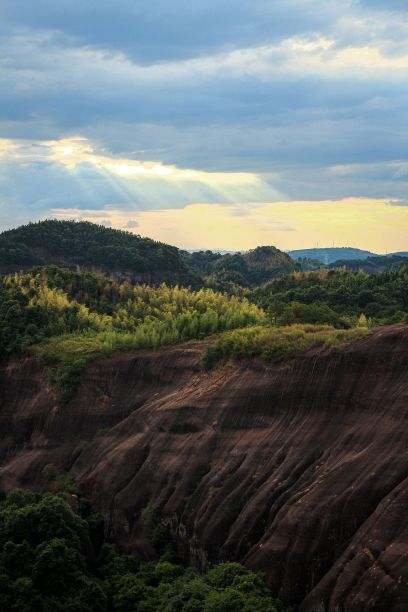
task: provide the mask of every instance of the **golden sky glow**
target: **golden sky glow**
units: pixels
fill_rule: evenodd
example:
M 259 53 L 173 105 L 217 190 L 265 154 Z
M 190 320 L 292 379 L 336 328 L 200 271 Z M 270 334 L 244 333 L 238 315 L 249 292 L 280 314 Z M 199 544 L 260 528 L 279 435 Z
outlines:
M 248 172 L 209 172 L 163 164 L 159 161 L 143 161 L 111 155 L 81 136 L 58 140 L 41 141 L 0 140 L 0 159 L 25 169 L 30 166 L 36 171 L 38 163 L 60 168 L 72 186 L 79 185 L 88 191 L 93 200 L 91 209 L 80 202 L 71 207 L 50 205 L 39 217 L 86 219 L 130 231 L 185 248 L 201 248 L 241 250 L 269 244 L 284 249 L 336 246 L 351 246 L 368 249 L 379 253 L 407 250 L 408 222 L 408 203 L 395 198 L 372 199 L 352 197 L 336 200 L 287 201 L 273 186 L 260 175 Z M 125 197 L 125 205 L 112 200 L 107 204 L 100 204 L 97 194 L 92 194 L 93 181 L 89 176 L 113 185 L 118 195 Z M 335 175 L 351 175 L 354 166 L 333 166 L 331 172 Z M 395 161 L 393 171 L 396 175 L 406 172 L 405 165 Z M 140 202 L 141 192 L 149 201 L 145 207 Z M 168 199 L 172 188 L 173 200 Z M 204 193 L 208 201 L 201 199 Z
M 270 187 L 264 184 L 262 180 L 257 174 L 249 172 L 209 172 L 188 168 L 180 168 L 174 165 L 166 165 L 158 161 L 143 161 L 110 155 L 94 146 L 88 139 L 81 136 L 76 136 L 59 140 L 41 141 L 32 141 L 0 139 L 0 160 L 23 164 L 42 162 L 52 163 L 72 172 L 72 180 L 75 180 L 74 171 L 86 166 L 91 167 L 97 172 L 106 177 L 116 177 L 125 181 L 137 181 L 144 178 L 153 179 L 160 181 L 171 181 L 177 185 L 179 189 L 183 189 L 183 184 L 195 183 L 210 187 L 219 193 L 219 197 L 224 197 L 228 199 L 239 200 L 241 195 L 246 199 L 253 197 L 257 200 L 277 195 Z
M 313 201 L 279 202 L 260 205 L 233 206 L 210 204 L 193 204 L 180 209 L 136 212 L 124 212 L 119 210 L 87 211 L 72 209 L 50 211 L 51 216 L 64 218 L 87 219 L 94 222 L 107 223 L 116 228 L 129 228 L 136 233 L 186 248 L 219 248 L 236 250 L 271 244 L 283 249 L 334 246 L 351 246 L 368 249 L 380 253 L 407 249 L 408 207 L 392 205 L 389 201 L 357 198 L 350 198 L 337 201 Z

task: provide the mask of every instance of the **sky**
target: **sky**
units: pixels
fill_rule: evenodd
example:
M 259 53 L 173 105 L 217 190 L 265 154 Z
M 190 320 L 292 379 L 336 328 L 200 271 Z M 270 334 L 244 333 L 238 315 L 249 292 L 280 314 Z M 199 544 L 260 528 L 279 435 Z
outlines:
M 0 9 L 0 230 L 47 218 L 85 219 L 147 236 L 185 248 L 246 249 L 268 244 L 284 249 L 351 245 L 381 253 L 408 249 L 408 5 L 406 0 L 211 0 L 196 2 L 185 0 L 1 0 Z

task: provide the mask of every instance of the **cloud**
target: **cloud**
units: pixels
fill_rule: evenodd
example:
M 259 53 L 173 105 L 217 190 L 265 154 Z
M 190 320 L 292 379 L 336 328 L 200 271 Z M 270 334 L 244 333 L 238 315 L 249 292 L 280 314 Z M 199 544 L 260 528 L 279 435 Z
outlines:
M 368 34 L 357 44 L 343 46 L 335 33 L 324 35 L 318 32 L 278 39 L 266 44 L 222 50 L 207 55 L 143 64 L 120 51 L 85 45 L 55 31 L 19 30 L 4 37 L 2 51 L 4 61 L 0 76 L 2 92 L 0 129 L 11 139 L 20 138 L 59 140 L 80 133 L 119 155 L 129 156 L 134 149 L 143 150 L 142 159 L 161 159 L 164 164 L 212 170 L 261 172 L 287 166 L 318 165 L 327 161 L 330 165 L 371 159 L 375 155 L 378 161 L 400 158 L 405 154 L 408 89 L 405 77 L 408 53 L 407 47 L 391 52 L 387 45 L 388 39 L 372 39 Z M 349 20 L 342 28 L 351 31 Z
M 248 46 L 295 35 L 306 30 L 326 28 L 352 4 L 349 0 L 340 4 L 335 0 L 287 0 L 283 2 L 260 0 L 254 3 L 243 0 L 235 0 L 232 6 L 230 0 L 208 0 L 202 3 L 187 3 L 183 0 L 155 0 L 154 5 L 147 0 L 120 0 L 114 4 L 108 0 L 99 0 L 96 7 L 95 2 L 81 2 L 77 0 L 60 0 L 51 4 L 46 0 L 38 0 L 34 5 L 27 0 L 2 0 L 2 15 L 7 31 L 16 27 L 37 30 L 41 29 L 62 33 L 77 44 L 107 48 L 122 52 L 143 64 L 147 64 L 170 59 L 183 59 L 213 53 L 220 49 Z
M 345 199 L 351 196 L 400 201 L 405 199 L 408 186 L 406 144 L 408 132 L 408 27 L 403 2 L 316 0 L 260 0 L 256 2 L 220 0 L 193 3 L 177 0 L 99 2 L 3 0 L 0 27 L 0 117 L 0 226 L 40 217 L 49 209 L 120 210 L 125 214 L 148 210 L 182 210 L 194 203 L 232 205 L 227 219 L 244 220 L 255 204 L 273 201 L 315 201 Z M 291 221 L 280 222 L 293 237 L 299 233 Z
M 260 202 L 281 196 L 273 186 L 254 173 L 208 172 L 164 164 L 159 161 L 142 161 L 132 158 L 114 156 L 105 150 L 101 150 L 88 140 L 80 136 L 53 141 L 21 141 L 3 140 L 0 144 L 0 190 L 5 198 L 13 199 L 15 211 L 25 209 L 27 218 L 38 218 L 42 211 L 50 207 L 57 208 L 100 209 L 104 207 L 120 206 L 125 210 L 138 210 L 164 208 L 178 208 L 197 201 L 233 203 L 242 202 Z

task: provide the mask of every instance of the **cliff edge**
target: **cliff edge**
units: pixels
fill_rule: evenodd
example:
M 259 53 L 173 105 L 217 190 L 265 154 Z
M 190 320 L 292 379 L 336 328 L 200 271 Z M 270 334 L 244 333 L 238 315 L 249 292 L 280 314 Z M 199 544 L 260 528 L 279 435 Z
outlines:
M 218 560 L 239 560 L 251 568 L 263 570 L 274 593 L 303 612 L 345 610 L 351 612 L 408 610 L 408 325 L 383 328 L 337 353 L 315 350 L 280 365 L 267 365 L 256 361 L 241 363 L 229 362 L 208 373 L 200 371 L 201 344 L 196 342 L 172 349 L 119 355 L 93 364 L 85 372 L 77 392 L 68 404 L 61 406 L 42 366 L 32 358 L 3 367 L 0 372 L 0 488 L 7 489 L 17 486 L 42 487 L 44 465 L 51 463 L 71 472 L 86 495 L 106 516 L 111 536 L 127 548 L 151 555 L 141 519 L 142 510 L 152 503 L 170 527 L 185 559 L 199 565 Z

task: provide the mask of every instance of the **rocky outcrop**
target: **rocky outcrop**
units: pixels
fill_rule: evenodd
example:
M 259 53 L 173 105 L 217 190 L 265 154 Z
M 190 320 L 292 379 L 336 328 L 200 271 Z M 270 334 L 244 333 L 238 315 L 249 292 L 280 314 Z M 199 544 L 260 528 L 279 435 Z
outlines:
M 202 565 L 217 560 L 237 559 L 252 568 L 263 570 L 274 593 L 303 611 L 406 611 L 408 602 L 408 326 L 393 326 L 381 329 L 336 354 L 315 350 L 284 364 L 268 366 L 259 362 L 228 363 L 209 373 L 200 372 L 200 343 L 156 352 L 125 354 L 93 364 L 86 372 L 74 398 L 66 405 L 60 406 L 41 366 L 32 359 L 5 367 L 0 373 L 0 485 L 7 489 L 17 485 L 42 487 L 42 466 L 51 462 L 71 472 L 86 494 L 107 517 L 111 535 L 125 547 L 151 554 L 140 517 L 143 509 L 153 504 L 170 527 L 186 560 Z

